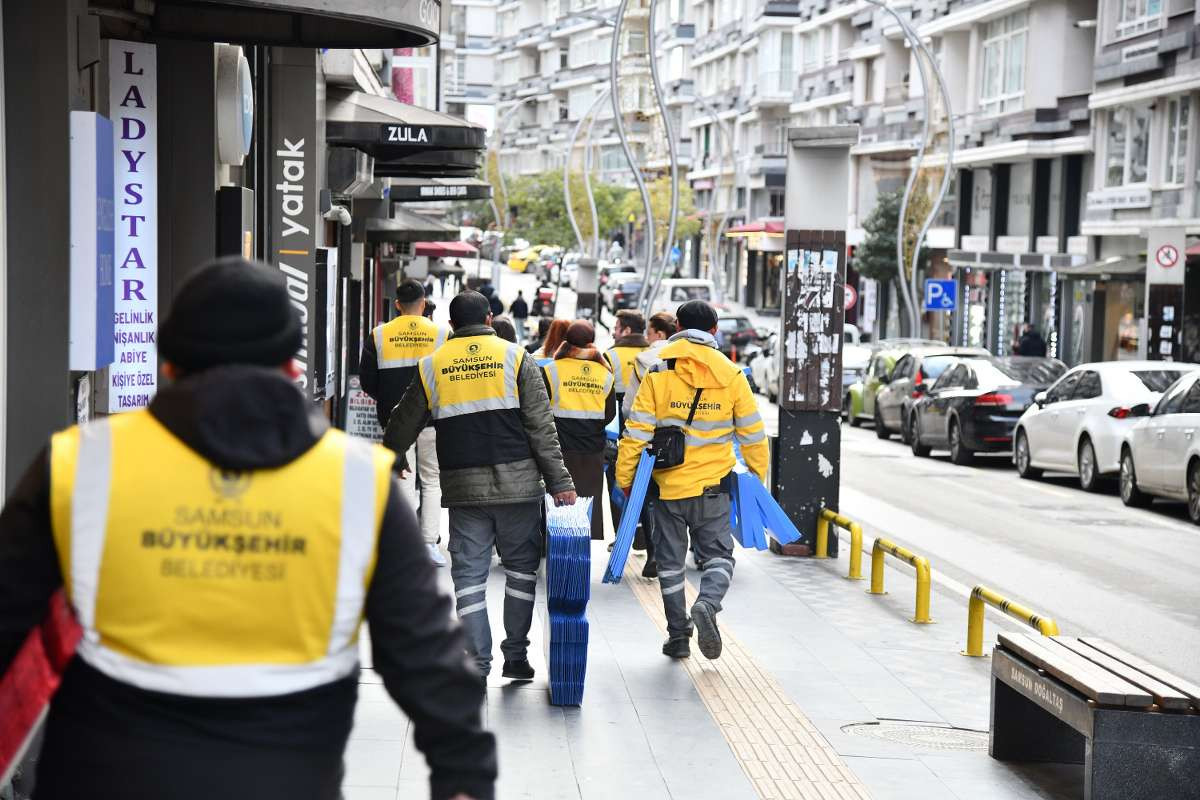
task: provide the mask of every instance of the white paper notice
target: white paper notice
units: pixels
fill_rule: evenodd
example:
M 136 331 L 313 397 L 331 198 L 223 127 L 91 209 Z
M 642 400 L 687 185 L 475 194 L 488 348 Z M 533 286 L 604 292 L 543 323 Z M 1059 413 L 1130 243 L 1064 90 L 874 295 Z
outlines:
M 157 90 L 156 73 L 156 48 L 152 44 L 111 40 L 110 45 L 110 110 L 114 131 L 115 248 L 114 311 L 115 360 L 109 370 L 108 412 L 130 411 L 147 406 L 156 391 L 158 365 L 156 340 L 158 321 Z

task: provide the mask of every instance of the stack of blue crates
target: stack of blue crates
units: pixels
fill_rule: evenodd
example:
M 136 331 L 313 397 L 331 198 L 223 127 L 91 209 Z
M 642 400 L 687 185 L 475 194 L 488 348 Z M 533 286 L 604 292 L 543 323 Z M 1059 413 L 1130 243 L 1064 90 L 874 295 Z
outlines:
M 574 505 L 558 507 L 547 497 L 547 528 L 548 532 L 547 585 L 548 629 L 546 639 L 548 651 L 550 701 L 553 706 L 581 705 L 586 671 L 589 625 L 585 614 L 590 592 L 591 509 L 593 498 L 580 497 Z

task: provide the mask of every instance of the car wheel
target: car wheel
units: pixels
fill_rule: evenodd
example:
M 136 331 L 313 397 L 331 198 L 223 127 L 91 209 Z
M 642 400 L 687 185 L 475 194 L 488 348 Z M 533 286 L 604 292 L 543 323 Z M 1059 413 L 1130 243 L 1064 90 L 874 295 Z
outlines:
M 877 438 L 884 440 L 890 439 L 891 433 L 884 425 L 879 410 L 878 401 L 876 401 L 876 405 L 874 413 L 874 427 Z
M 1119 486 L 1122 501 L 1126 506 L 1140 508 L 1150 505 L 1151 498 L 1140 490 L 1138 486 L 1135 467 L 1131 452 L 1127 448 L 1121 455 Z
M 966 466 L 972 463 L 974 455 L 973 451 L 966 448 L 963 442 L 960 425 L 957 420 L 951 420 L 948 432 L 948 437 L 951 459 L 954 464 Z
M 1194 524 L 1200 525 L 1200 462 L 1194 461 L 1189 465 L 1188 476 L 1188 511 L 1189 517 Z
M 1041 477 L 1042 470 L 1031 465 L 1031 453 L 1026 433 L 1022 429 L 1017 435 L 1014 460 L 1020 477 L 1026 479 L 1036 479 Z
M 1101 484 L 1094 447 L 1089 438 L 1085 436 L 1079 446 L 1077 456 L 1077 465 L 1080 485 L 1083 490 L 1089 492 L 1095 492 L 1099 490 Z
M 915 413 L 907 426 L 909 433 L 909 443 L 913 454 L 918 457 L 929 457 L 931 448 L 922 444 L 919 429 L 919 425 Z
M 852 396 L 848 394 L 844 400 L 844 407 L 846 416 L 850 427 L 855 428 L 861 427 L 862 421 L 854 412 Z
M 912 418 L 915 418 L 915 415 L 905 415 L 902 408 L 901 415 L 901 423 L 900 438 L 902 443 L 910 444 L 913 436 L 912 429 Z

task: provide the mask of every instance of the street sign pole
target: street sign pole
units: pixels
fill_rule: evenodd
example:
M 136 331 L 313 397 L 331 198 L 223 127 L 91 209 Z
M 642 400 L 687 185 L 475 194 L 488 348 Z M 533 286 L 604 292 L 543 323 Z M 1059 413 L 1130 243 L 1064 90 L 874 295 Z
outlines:
M 842 375 L 842 338 L 845 312 L 846 236 L 851 147 L 858 143 L 858 125 L 790 128 L 785 198 L 786 224 L 781 327 L 782 357 L 778 443 L 773 458 L 772 493 L 801 533 L 800 541 L 784 546 L 772 541 L 771 549 L 778 554 L 804 556 L 814 553 L 817 521 L 822 508 L 839 510 L 840 494 Z M 829 541 L 829 556 L 837 555 L 837 538 Z

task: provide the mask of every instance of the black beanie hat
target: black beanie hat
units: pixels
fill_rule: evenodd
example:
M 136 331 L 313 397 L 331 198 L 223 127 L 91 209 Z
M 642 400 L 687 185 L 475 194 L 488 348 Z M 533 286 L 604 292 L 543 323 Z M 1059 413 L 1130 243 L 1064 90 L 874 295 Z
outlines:
M 285 279 L 279 271 L 261 263 L 232 256 L 215 260 L 202 266 L 183 283 L 158 334 L 159 351 L 165 360 L 187 371 L 196 371 L 223 364 L 248 364 L 280 367 L 298 352 L 303 343 L 300 313 L 290 302 Z
M 694 299 L 681 304 L 677 309 L 676 316 L 679 330 L 693 329 L 708 332 L 717 326 L 717 314 L 710 304 L 702 300 Z

